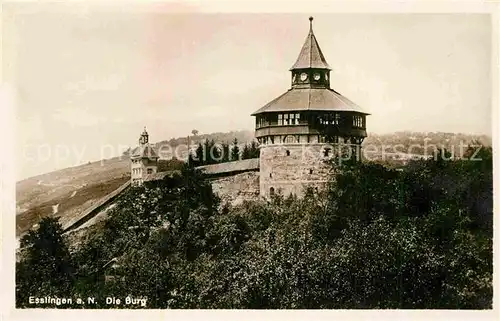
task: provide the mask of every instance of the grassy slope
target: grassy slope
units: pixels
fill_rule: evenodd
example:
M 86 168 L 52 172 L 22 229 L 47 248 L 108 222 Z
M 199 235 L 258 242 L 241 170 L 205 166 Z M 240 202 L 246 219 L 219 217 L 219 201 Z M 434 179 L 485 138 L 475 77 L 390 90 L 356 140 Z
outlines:
M 116 158 L 69 168 L 48 173 L 33 177 L 17 182 L 16 187 L 17 208 L 16 223 L 16 236 L 21 235 L 37 223 L 40 218 L 53 215 L 52 205 L 59 204 L 57 215 L 61 216 L 61 223 L 71 219 L 93 204 L 97 200 L 105 196 L 130 179 L 129 166 L 129 160 L 125 157 L 121 159 Z

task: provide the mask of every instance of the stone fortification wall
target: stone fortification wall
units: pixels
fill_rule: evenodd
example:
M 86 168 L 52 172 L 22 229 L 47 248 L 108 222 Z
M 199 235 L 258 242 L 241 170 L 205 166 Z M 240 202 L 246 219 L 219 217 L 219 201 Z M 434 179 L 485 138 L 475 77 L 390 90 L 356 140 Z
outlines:
M 246 200 L 253 200 L 259 198 L 259 158 L 255 158 L 249 159 L 216 164 L 208 165 L 198 167 L 199 170 L 206 174 L 208 179 L 211 181 L 214 193 L 218 194 L 223 203 L 226 202 L 236 205 Z
M 212 186 L 214 193 L 218 194 L 223 203 L 228 202 L 234 205 L 240 204 L 245 200 L 254 200 L 259 198 L 259 171 L 249 171 L 228 176 L 211 179 Z
M 294 194 L 299 196 L 303 195 L 305 188 L 309 187 L 321 189 L 329 179 L 332 174 L 330 166 L 324 162 L 333 156 L 332 145 L 318 143 L 316 144 L 293 144 L 271 145 L 262 146 L 260 150 L 260 195 L 264 197 L 269 197 L 272 193 L 276 193 L 280 192 L 284 195 Z M 330 151 L 325 152 L 326 148 Z

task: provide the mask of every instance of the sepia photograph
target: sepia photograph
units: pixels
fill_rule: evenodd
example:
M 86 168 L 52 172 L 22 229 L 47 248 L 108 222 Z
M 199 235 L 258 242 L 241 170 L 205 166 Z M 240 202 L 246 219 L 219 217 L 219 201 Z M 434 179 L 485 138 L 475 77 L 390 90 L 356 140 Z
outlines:
M 442 12 L 362 13 L 313 10 L 291 12 L 204 12 L 184 3 L 62 3 L 12 2 L 2 7 L 2 78 L 11 90 L 14 117 L 12 154 L 1 154 L 15 163 L 15 223 L 5 228 L 15 229 L 14 283 L 16 309 L 130 309 L 363 310 L 398 309 L 493 310 L 493 150 L 495 123 L 493 102 L 494 42 L 492 15 L 487 12 Z

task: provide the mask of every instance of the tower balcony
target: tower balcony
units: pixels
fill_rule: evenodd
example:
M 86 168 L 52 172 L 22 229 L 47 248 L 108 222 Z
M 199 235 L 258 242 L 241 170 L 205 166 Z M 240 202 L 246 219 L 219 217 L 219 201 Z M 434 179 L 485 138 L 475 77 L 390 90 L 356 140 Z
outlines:
M 326 133 L 321 128 L 309 126 L 310 125 L 269 125 L 255 129 L 255 137 L 259 138 L 267 136 L 284 135 L 323 135 Z M 349 127 L 345 128 L 340 127 L 337 133 L 334 133 L 338 136 L 349 136 L 366 137 L 366 129 L 362 128 L 353 128 Z
M 356 128 L 345 126 L 331 127 L 331 129 L 320 126 L 313 126 L 306 124 L 298 125 L 270 125 L 264 126 L 257 128 L 255 132 L 255 136 L 257 139 L 268 136 L 285 135 L 321 135 L 330 134 L 343 137 L 351 136 L 360 137 L 367 137 L 366 128 Z

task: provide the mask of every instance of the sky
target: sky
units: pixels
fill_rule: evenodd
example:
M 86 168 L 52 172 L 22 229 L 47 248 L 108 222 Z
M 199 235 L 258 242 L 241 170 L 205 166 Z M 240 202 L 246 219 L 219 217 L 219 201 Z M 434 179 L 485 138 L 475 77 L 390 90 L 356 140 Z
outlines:
M 114 156 L 126 147 L 135 145 L 143 127 L 147 127 L 152 142 L 188 135 L 194 129 L 206 133 L 254 128 L 254 119 L 250 114 L 290 88 L 290 68 L 296 60 L 308 32 L 310 15 L 314 16 L 313 29 L 326 60 L 332 68 L 330 86 L 371 113 L 367 120 L 368 133 L 386 133 L 403 130 L 457 132 L 491 135 L 491 24 L 489 14 L 249 14 L 172 13 L 167 10 L 127 10 L 116 6 L 56 7 L 25 7 L 11 4 L 3 7 L 3 77 L 15 92 L 17 180 L 54 170 Z

